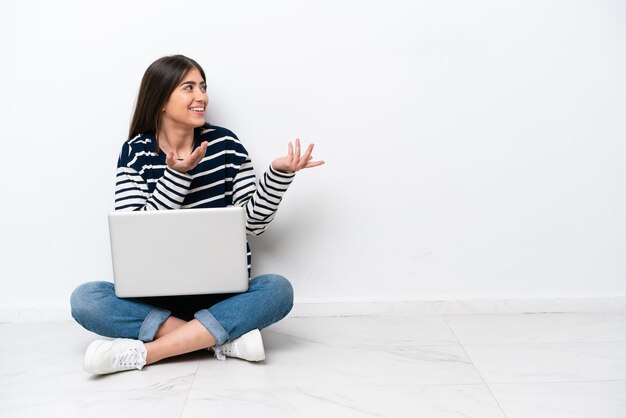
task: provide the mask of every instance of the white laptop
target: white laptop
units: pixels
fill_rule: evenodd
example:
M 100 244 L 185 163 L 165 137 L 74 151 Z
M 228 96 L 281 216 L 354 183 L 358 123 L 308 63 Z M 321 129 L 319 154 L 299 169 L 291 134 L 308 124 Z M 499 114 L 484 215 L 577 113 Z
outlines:
M 116 212 L 109 213 L 109 225 L 115 292 L 118 297 L 133 297 L 166 296 L 245 292 L 248 288 L 248 272 L 245 218 L 244 209 L 240 207 L 226 207 L 226 208 Z

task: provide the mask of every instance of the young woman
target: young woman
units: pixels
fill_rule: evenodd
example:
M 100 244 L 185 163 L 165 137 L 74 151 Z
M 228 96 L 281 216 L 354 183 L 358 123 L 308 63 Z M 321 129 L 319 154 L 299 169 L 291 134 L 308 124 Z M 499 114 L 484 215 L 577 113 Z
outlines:
M 205 73 L 197 62 L 184 56 L 177 55 L 162 58 L 151 64 L 143 76 L 128 139 L 123 145 L 118 161 L 115 210 L 159 210 L 240 206 L 245 208 L 247 234 L 258 235 L 265 231 L 274 216 L 283 195 L 299 170 L 319 166 L 325 162 L 312 160 L 313 143 L 301 155 L 300 140 L 288 144 L 288 155 L 275 159 L 257 184 L 251 161 L 243 145 L 231 131 L 205 123 L 205 113 L 208 102 Z M 85 370 L 96 375 L 141 368 L 165 358 L 212 347 L 219 360 L 229 356 L 255 361 L 263 360 L 265 356 L 260 330 L 284 318 L 292 310 L 293 288 L 285 278 L 277 275 L 261 275 L 250 280 L 248 292 L 238 294 L 181 296 L 123 299 L 115 297 L 113 284 L 108 282 L 91 282 L 80 285 L 71 295 L 71 314 L 79 324 L 91 331 L 116 340 L 96 340 L 88 347 L 84 361 Z M 181 245 L 181 243 L 168 243 L 165 236 L 162 245 Z

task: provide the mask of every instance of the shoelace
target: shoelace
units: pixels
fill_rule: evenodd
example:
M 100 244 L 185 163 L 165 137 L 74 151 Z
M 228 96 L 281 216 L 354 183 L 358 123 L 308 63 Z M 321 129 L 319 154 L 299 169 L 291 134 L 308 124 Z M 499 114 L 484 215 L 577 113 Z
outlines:
M 127 351 L 120 353 L 116 354 L 114 362 L 114 367 L 136 367 L 145 365 L 145 361 L 139 349 L 134 347 L 127 349 Z
M 226 356 L 238 355 L 238 352 L 235 344 L 228 342 L 230 343 L 226 343 L 219 347 L 213 347 L 214 352 L 217 359 L 222 361 L 226 360 Z

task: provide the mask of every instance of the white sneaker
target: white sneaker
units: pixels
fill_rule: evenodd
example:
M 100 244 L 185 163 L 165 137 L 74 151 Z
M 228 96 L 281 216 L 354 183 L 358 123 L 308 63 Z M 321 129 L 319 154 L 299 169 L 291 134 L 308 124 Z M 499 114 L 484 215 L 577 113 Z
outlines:
M 146 363 L 146 359 L 147 351 L 142 341 L 130 339 L 116 339 L 114 340 L 97 340 L 91 343 L 87 349 L 84 360 L 84 368 L 86 372 L 93 374 L 107 374 L 126 370 L 137 369 L 141 370 Z
M 227 342 L 220 346 L 213 347 L 216 359 L 224 361 L 228 355 L 228 357 L 238 358 L 249 361 L 261 361 L 265 359 L 265 353 L 260 330 L 256 329 L 245 334 L 234 340 Z

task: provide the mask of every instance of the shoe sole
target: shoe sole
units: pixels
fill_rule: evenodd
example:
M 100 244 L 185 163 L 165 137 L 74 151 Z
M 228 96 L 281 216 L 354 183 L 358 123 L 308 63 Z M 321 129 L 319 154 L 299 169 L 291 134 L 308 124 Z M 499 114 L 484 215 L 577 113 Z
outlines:
M 85 354 L 84 362 L 83 366 L 85 371 L 92 374 L 102 374 L 101 372 L 94 369 L 93 365 L 93 361 L 97 352 L 102 345 L 108 343 L 108 341 L 100 340 L 96 340 L 91 343 L 88 347 Z

